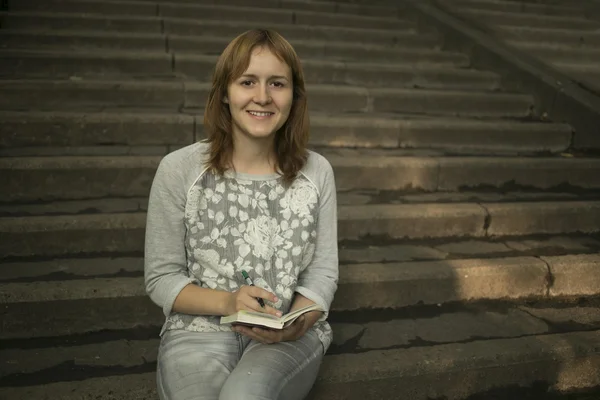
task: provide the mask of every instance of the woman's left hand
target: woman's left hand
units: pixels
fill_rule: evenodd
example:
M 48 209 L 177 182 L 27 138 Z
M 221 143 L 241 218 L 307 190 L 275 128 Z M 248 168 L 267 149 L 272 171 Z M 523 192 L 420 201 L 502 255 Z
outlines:
M 264 344 L 271 344 L 286 341 L 293 341 L 298 339 L 306 332 L 305 323 L 305 316 L 300 316 L 297 320 L 287 327 L 280 330 L 276 330 L 267 328 L 253 327 L 238 325 L 233 325 L 232 330 L 236 332 L 244 335 L 254 340 Z

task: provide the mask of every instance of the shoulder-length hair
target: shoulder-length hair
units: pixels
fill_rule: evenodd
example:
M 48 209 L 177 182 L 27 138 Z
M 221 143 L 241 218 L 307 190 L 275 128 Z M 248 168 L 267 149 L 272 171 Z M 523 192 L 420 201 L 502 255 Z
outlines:
M 255 29 L 243 33 L 230 42 L 217 61 L 207 102 L 204 117 L 204 127 L 210 147 L 207 165 L 212 171 L 222 175 L 231 165 L 233 150 L 232 119 L 228 105 L 224 101 L 229 84 L 242 75 L 248 68 L 253 50 L 258 47 L 268 48 L 273 54 L 290 67 L 293 81 L 293 101 L 289 116 L 285 123 L 275 134 L 274 143 L 277 169 L 281 173 L 283 181 L 286 185 L 290 185 L 307 161 L 307 146 L 309 134 L 309 120 L 304 78 L 300 60 L 292 46 L 276 31 L 265 29 Z

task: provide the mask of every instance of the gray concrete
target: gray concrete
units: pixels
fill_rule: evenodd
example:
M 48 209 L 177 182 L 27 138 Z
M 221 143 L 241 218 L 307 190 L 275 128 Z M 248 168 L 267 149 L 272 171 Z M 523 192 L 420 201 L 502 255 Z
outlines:
M 600 254 L 591 254 L 587 255 L 572 255 L 552 257 L 541 257 L 548 264 L 554 280 L 553 284 L 550 288 L 550 295 L 555 296 L 583 296 L 597 293 L 600 286 Z
M 123 274 L 136 274 L 141 277 L 143 273 L 143 258 L 139 257 L 119 257 L 117 258 L 85 258 L 79 259 L 75 258 L 59 259 L 55 259 L 48 261 L 12 262 L 0 264 L 0 282 L 29 279 L 33 282 L 33 279 L 47 280 L 51 276 L 67 276 L 73 279 L 89 279 L 90 277 L 107 276 Z
M 468 25 L 450 14 L 457 12 L 455 8 L 445 7 L 443 9 L 411 0 L 409 4 L 419 13 L 419 17 L 425 24 L 434 24 L 445 36 L 445 49 L 460 50 L 470 53 L 474 66 L 492 70 L 502 75 L 504 85 L 535 94 L 536 100 L 535 106 L 539 115 L 546 115 L 553 120 L 570 122 L 577 132 L 574 138 L 574 146 L 580 148 L 600 148 L 600 138 L 595 130 L 600 123 L 600 100 L 573 82 L 568 76 L 553 69 L 528 54 L 518 51 L 486 33 L 491 31 L 488 25 L 476 19 L 469 19 Z M 552 41 L 569 36 L 571 41 L 600 41 L 600 35 L 592 32 L 588 39 L 588 31 L 577 31 L 544 29 L 519 26 L 504 26 L 503 30 L 510 33 L 512 39 L 521 35 L 527 41 L 535 40 Z M 501 29 L 503 25 L 495 25 L 493 29 Z
M 491 222 L 486 234 L 493 236 L 537 234 L 543 233 L 550 234 L 573 232 L 596 232 L 600 223 L 600 202 L 571 201 L 573 202 L 547 202 L 504 204 L 484 204 L 491 217 Z
M 322 368 L 322 376 L 315 390 L 313 399 L 358 399 L 383 397 L 392 394 L 413 399 L 424 399 L 445 396 L 449 399 L 461 399 L 478 392 L 509 385 L 529 386 L 535 381 L 545 379 L 553 390 L 563 390 L 578 387 L 592 387 L 600 383 L 600 377 L 595 373 L 600 365 L 598 354 L 598 332 L 583 333 L 515 339 L 500 339 L 492 343 L 483 341 L 464 345 L 449 345 L 401 350 L 390 350 L 353 355 L 341 355 L 328 357 Z M 375 376 L 379 379 L 366 385 L 365 381 Z M 433 376 L 440 377 L 432 381 Z
M 377 350 L 393 347 L 407 346 L 421 339 L 431 345 L 477 340 L 487 340 L 501 338 L 511 338 L 548 333 L 548 325 L 540 319 L 531 316 L 531 311 L 508 310 L 507 313 L 488 312 L 484 313 L 473 313 L 461 312 L 444 314 L 434 318 L 405 319 L 361 324 L 331 323 L 334 334 L 333 349 L 338 353 L 343 350 L 347 354 L 354 351 Z M 159 338 L 143 340 L 114 340 L 91 344 L 45 348 L 0 350 L 1 368 L 0 379 L 17 373 L 31 373 L 69 361 L 81 366 L 135 366 L 156 361 Z M 360 339 L 356 342 L 358 335 Z
M 441 260 L 447 257 L 449 253 L 428 246 L 410 245 L 391 245 L 389 246 L 371 246 L 352 249 L 340 248 L 339 253 L 339 258 L 341 263 L 367 263 L 390 262 L 426 260 Z
M 122 112 L 116 113 L 89 113 L 72 111 L 58 112 L 39 112 L 24 111 L 18 112 L 0 111 L 0 117 L 3 122 L 0 128 L 0 146 L 5 147 L 36 146 L 71 146 L 108 145 L 112 147 L 118 145 L 130 145 L 135 146 L 150 145 L 188 144 L 193 142 L 195 133 L 194 126 L 198 122 L 198 118 L 191 115 L 168 113 L 139 112 L 135 113 Z
M 547 289 L 547 268 L 545 263 L 533 257 L 518 257 L 514 258 L 455 260 L 378 264 L 357 264 L 344 266 L 340 279 L 340 284 L 334 300 L 334 309 L 352 309 L 387 307 L 400 307 L 418 304 L 439 304 L 454 301 L 513 298 L 524 298 L 544 295 Z
M 51 31 L 41 30 L 35 30 L 3 29 L 0 33 L 0 47 L 12 49 L 52 48 L 63 49 L 67 48 L 80 50 L 87 49 L 104 49 L 108 50 L 123 49 L 134 49 L 138 51 L 165 51 L 167 47 L 167 39 L 165 35 L 158 33 L 129 33 L 125 35 L 117 33 L 88 30 L 77 31 L 56 29 Z
M 537 28 L 579 29 L 594 29 L 598 27 L 597 23 L 586 19 L 582 16 L 578 17 L 552 16 L 545 15 L 527 14 L 516 12 L 504 12 L 488 11 L 469 9 L 464 9 L 459 12 L 470 18 L 481 20 L 491 24 L 499 24 L 513 26 L 527 26 Z
M 9 29 L 62 30 L 66 29 L 87 30 L 97 30 L 111 32 L 130 32 L 148 34 L 159 34 L 162 32 L 161 25 L 161 19 L 157 17 L 129 16 L 101 16 L 89 15 L 81 17 L 71 13 L 57 13 L 29 12 L 11 12 L 10 18 L 3 18 L 3 28 Z
M 597 332 L 589 332 L 549 336 L 538 336 L 516 339 L 502 339 L 464 344 L 452 344 L 430 347 L 366 352 L 362 354 L 351 354 L 326 357 L 317 385 L 310 398 L 314 400 L 327 399 L 360 399 L 385 396 L 392 394 L 417 399 L 424 399 L 444 395 L 451 399 L 457 399 L 501 385 L 515 385 L 529 386 L 535 381 L 551 375 L 550 385 L 555 390 L 592 387 L 600 382 L 597 375 L 593 374 L 594 368 L 600 366 L 600 361 L 596 354 L 599 342 Z M 64 382 L 21 388 L 7 388 L 3 391 L 14 400 L 43 398 L 48 392 L 65 400 L 81 399 L 82 389 L 87 393 L 85 399 L 112 400 L 144 400 L 157 399 L 154 390 L 154 373 L 87 379 L 84 384 Z M 439 376 L 440 379 L 430 380 L 432 376 Z M 585 365 L 591 367 L 584 370 Z
M 583 17 L 584 14 L 580 8 L 555 5 L 540 4 L 535 2 L 517 1 L 491 0 L 479 1 L 481 0 L 453 0 L 450 2 L 446 1 L 445 3 L 455 5 L 453 6 L 467 7 L 471 9 L 495 11 L 503 11 L 525 13 L 537 15 L 560 16 L 572 16 Z
M 360 238 L 370 235 L 387 235 L 398 238 L 407 237 L 419 238 L 432 237 L 444 237 L 457 235 L 484 236 L 484 227 L 485 211 L 479 206 L 475 204 L 454 204 L 450 205 L 438 204 L 423 204 L 414 206 L 410 205 L 383 205 L 361 206 L 340 206 L 338 212 L 338 236 L 346 238 Z
M 57 215 L 80 214 L 93 212 L 106 213 L 125 213 L 143 211 L 147 211 L 148 201 L 146 197 L 123 198 L 104 199 L 57 201 L 46 202 L 42 204 L 29 203 L 19 204 L 6 204 L 0 203 L 0 213 L 3 217 L 14 216 L 12 217 L 25 216 Z

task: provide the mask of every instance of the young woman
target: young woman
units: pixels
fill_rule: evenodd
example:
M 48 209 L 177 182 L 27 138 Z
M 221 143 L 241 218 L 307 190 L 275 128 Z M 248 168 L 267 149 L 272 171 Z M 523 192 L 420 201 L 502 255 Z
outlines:
M 275 31 L 253 30 L 240 35 L 229 44 L 218 60 L 205 112 L 204 123 L 207 140 L 170 153 L 161 161 L 151 189 L 147 220 L 145 255 L 145 281 L 148 294 L 163 310 L 166 317 L 158 356 L 157 383 L 160 398 L 164 400 L 205 399 L 303 399 L 316 379 L 323 356 L 331 341 L 332 333 L 326 319 L 338 280 L 336 191 L 332 167 L 323 157 L 306 149 L 309 127 L 304 79 L 299 59 L 290 44 Z M 283 331 L 218 324 L 220 316 L 232 314 L 240 310 L 252 310 L 278 315 L 315 303 L 326 312 L 312 311 Z M 241 270 L 247 271 L 256 286 L 245 285 Z M 264 300 L 264 309 L 258 299 Z

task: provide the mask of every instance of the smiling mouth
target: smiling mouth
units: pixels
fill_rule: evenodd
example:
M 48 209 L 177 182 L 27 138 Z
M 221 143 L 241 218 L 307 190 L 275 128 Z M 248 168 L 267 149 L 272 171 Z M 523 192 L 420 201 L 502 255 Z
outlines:
M 268 117 L 275 114 L 272 112 L 266 112 L 250 111 L 246 111 L 251 115 L 257 117 Z

